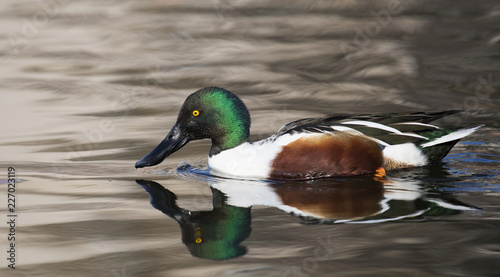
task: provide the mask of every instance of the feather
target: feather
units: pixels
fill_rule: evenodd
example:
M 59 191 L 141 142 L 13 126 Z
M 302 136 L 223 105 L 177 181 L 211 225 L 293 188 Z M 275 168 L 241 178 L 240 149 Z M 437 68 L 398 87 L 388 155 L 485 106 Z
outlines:
M 425 148 L 454 141 L 457 141 L 464 137 L 469 135 L 476 131 L 478 129 L 484 126 L 485 125 L 480 125 L 475 127 L 466 129 L 461 129 L 448 134 L 438 138 L 430 142 L 425 143 L 420 146 L 424 148 Z

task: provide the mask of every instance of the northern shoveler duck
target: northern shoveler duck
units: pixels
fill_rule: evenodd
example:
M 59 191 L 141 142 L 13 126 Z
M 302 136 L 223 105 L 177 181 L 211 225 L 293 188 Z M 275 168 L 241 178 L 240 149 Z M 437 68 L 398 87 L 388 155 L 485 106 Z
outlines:
M 209 87 L 197 91 L 188 96 L 181 108 L 176 122 L 164 140 L 148 154 L 136 163 L 135 167 L 140 168 L 159 164 L 167 157 L 181 148 L 191 140 L 210 138 L 213 142 L 209 154 L 208 164 L 212 173 L 226 177 L 268 179 L 310 179 L 326 177 L 358 175 L 369 173 L 385 173 L 385 170 L 422 166 L 440 161 L 460 139 L 476 131 L 480 126 L 459 130 L 442 128 L 429 123 L 458 111 L 447 111 L 431 113 L 421 112 L 402 114 L 361 115 L 357 116 L 332 116 L 302 119 L 286 124 L 270 137 L 256 142 L 249 142 L 250 116 L 245 104 L 234 94 L 222 88 Z

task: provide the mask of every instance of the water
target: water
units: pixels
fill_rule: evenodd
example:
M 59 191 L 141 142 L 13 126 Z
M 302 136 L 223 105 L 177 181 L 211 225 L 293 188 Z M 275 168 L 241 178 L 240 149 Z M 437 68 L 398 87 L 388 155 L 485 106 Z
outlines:
M 1 223 L 1 276 L 459 276 L 498 276 L 500 256 L 500 186 L 499 111 L 500 63 L 498 52 L 500 40 L 499 7 L 495 1 L 405 1 L 336 2 L 287 1 L 259 2 L 238 0 L 205 2 L 135 1 L 3 1 L 0 5 L 0 46 L 2 135 L 0 139 L 2 223 L 16 215 L 15 271 L 8 267 L 10 225 Z M 157 167 L 136 171 L 134 163 L 157 144 L 169 130 L 186 95 L 211 84 L 224 87 L 241 96 L 252 114 L 252 140 L 267 137 L 288 121 L 334 113 L 364 113 L 466 109 L 465 113 L 442 120 L 443 125 L 464 126 L 487 125 L 458 144 L 440 165 L 389 173 L 386 179 L 358 177 L 297 183 L 245 182 L 214 178 L 206 174 L 207 141 L 192 142 Z M 8 166 L 16 169 L 15 211 L 8 211 Z

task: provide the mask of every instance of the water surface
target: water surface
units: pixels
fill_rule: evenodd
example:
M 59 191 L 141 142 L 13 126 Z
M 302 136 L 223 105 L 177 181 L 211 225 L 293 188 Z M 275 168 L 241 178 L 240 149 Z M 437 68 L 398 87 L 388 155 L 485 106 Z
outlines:
M 499 8 L 495 1 L 341 1 L 274 1 L 270 3 L 250 1 L 24 1 L 7 0 L 0 3 L 1 113 L 3 131 L 0 141 L 2 216 L 7 219 L 8 166 L 16 169 L 16 271 L 7 267 L 8 224 L 1 224 L 1 276 L 478 276 L 498 276 L 500 256 L 500 159 L 499 138 L 500 37 Z M 241 96 L 252 114 L 252 140 L 267 137 L 288 121 L 321 115 L 462 109 L 466 112 L 440 121 L 445 126 L 486 126 L 457 145 L 440 165 L 393 172 L 382 180 L 369 177 L 341 178 L 302 183 L 246 182 L 215 178 L 205 174 L 209 141 L 192 142 L 158 166 L 137 171 L 133 164 L 159 142 L 173 124 L 185 96 L 200 88 L 214 85 L 223 87 Z

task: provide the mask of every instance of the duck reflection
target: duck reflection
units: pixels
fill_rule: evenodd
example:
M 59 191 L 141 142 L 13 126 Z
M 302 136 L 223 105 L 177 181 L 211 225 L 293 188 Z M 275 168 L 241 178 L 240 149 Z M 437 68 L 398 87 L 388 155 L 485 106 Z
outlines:
M 197 257 L 220 260 L 237 257 L 245 254 L 248 250 L 239 244 L 250 235 L 251 229 L 251 211 L 250 207 L 241 207 L 227 204 L 227 197 L 219 190 L 212 188 L 213 200 L 213 211 L 190 211 L 180 208 L 176 203 L 177 196 L 173 193 L 154 181 L 140 180 L 135 181 L 144 188 L 149 193 L 152 206 L 178 222 L 181 228 L 183 242 L 188 248 L 191 254 Z
M 406 219 L 422 219 L 428 216 L 437 216 L 457 214 L 464 210 L 475 210 L 478 209 L 453 199 L 452 195 L 446 192 L 424 191 L 417 181 L 392 180 L 384 178 L 358 177 L 339 180 L 326 179 L 304 182 L 293 181 L 289 182 L 265 182 L 219 179 L 210 184 L 213 197 L 213 211 L 191 211 L 183 209 L 176 204 L 176 195 L 156 182 L 144 180 L 136 180 L 150 195 L 152 206 L 178 222 L 182 231 L 182 241 L 188 248 L 191 254 L 198 257 L 219 260 L 237 257 L 245 254 L 248 250 L 240 244 L 251 234 L 251 207 L 258 205 L 274 207 L 298 217 L 306 224 L 328 223 L 374 223 Z

